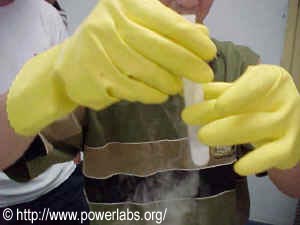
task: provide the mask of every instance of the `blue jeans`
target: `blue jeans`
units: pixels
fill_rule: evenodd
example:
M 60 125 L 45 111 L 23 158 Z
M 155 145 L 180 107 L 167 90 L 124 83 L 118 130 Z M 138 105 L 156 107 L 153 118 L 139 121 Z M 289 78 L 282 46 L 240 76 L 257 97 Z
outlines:
M 39 219 L 32 224 L 40 225 L 83 225 L 81 224 L 87 225 L 89 224 L 88 220 L 81 223 L 80 216 L 82 212 L 89 212 L 89 208 L 83 191 L 84 185 L 84 180 L 81 168 L 79 165 L 74 172 L 65 182 L 55 189 L 43 196 L 33 201 L 9 207 L 12 211 L 14 216 L 11 221 L 5 221 L 3 217 L 3 211 L 7 208 L 0 208 L 0 225 L 28 225 L 33 223 L 29 220 L 33 220 L 33 215 L 27 214 L 25 219 L 25 214 L 18 214 L 24 216 L 23 219 L 17 219 L 17 212 L 25 212 L 25 210 L 39 213 Z M 48 221 L 45 221 L 45 215 L 42 222 L 42 215 L 45 209 L 51 212 L 72 212 L 77 213 L 77 220 L 72 220 L 68 219 L 64 221 L 58 219 L 55 221 L 48 219 Z

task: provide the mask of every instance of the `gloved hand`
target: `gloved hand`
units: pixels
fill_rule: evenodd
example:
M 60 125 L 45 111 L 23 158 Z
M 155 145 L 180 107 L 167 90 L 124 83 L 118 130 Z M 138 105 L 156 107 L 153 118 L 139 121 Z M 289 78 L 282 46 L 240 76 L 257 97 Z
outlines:
M 213 73 L 207 63 L 215 57 L 216 47 L 210 39 L 205 28 L 197 26 L 189 22 L 156 0 L 102 0 L 83 23 L 74 35 L 62 44 L 34 58 L 25 65 L 17 76 L 8 94 L 7 107 L 8 114 L 11 125 L 17 133 L 24 135 L 33 135 L 52 122 L 67 114 L 79 105 L 99 110 L 104 108 L 120 100 L 136 101 L 144 103 L 160 103 L 166 100 L 168 96 L 181 92 L 183 76 L 196 82 L 210 82 L 213 78 Z
M 234 165 L 235 171 L 241 175 L 250 175 L 266 171 L 271 168 L 287 169 L 293 167 L 299 162 L 300 156 L 300 101 L 299 94 L 289 73 L 282 68 L 277 66 L 267 65 L 250 66 L 243 76 L 235 82 L 231 84 L 227 83 L 212 83 L 203 85 L 205 96 L 205 101 L 199 104 L 190 107 L 184 110 L 182 116 L 185 121 L 190 124 L 199 125 L 203 126 L 198 133 L 200 140 L 204 143 L 211 146 L 222 145 L 234 145 L 246 143 L 251 143 L 255 146 L 254 150 L 243 157 Z

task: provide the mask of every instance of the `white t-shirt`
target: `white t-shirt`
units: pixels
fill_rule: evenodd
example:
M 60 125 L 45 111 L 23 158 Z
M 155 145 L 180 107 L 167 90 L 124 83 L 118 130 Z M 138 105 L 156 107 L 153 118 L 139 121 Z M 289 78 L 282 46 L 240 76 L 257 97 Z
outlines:
M 24 63 L 35 55 L 40 53 L 52 46 L 61 42 L 67 35 L 66 29 L 58 12 L 50 5 L 43 0 L 16 0 L 10 4 L 0 7 L 0 94 L 4 93 L 8 90 L 11 83 Z M 69 178 L 77 166 L 72 161 L 54 165 L 42 174 L 33 180 L 27 183 L 18 183 L 10 179 L 2 172 L 0 172 L 0 207 L 5 207 L 22 203 L 34 200 L 57 187 Z

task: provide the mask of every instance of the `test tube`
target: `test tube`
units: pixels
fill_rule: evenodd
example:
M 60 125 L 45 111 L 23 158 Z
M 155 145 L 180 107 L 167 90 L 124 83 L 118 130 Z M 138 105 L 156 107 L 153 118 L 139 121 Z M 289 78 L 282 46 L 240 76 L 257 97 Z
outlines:
M 203 166 L 207 165 L 209 163 L 210 157 L 209 147 L 199 142 L 198 138 L 197 137 L 197 133 L 200 127 L 198 126 L 188 126 L 188 135 L 191 154 L 192 160 L 195 165 L 200 167 Z M 184 94 L 185 102 L 186 106 L 190 106 L 194 104 L 199 103 L 204 100 L 203 99 L 203 93 L 201 85 L 185 79 L 184 82 Z M 186 14 L 188 15 L 183 15 L 185 18 L 191 22 L 195 23 L 196 21 L 196 16 L 193 14 Z
M 205 166 L 209 163 L 210 159 L 210 151 L 209 146 L 203 144 L 198 140 L 197 135 L 198 131 L 200 127 L 198 126 L 188 126 L 188 136 L 191 154 L 192 160 L 195 165 L 200 167 Z M 202 102 L 203 100 L 203 93 L 202 88 L 200 84 L 197 84 L 188 80 L 184 80 L 184 91 L 185 105 L 188 106 L 198 103 Z

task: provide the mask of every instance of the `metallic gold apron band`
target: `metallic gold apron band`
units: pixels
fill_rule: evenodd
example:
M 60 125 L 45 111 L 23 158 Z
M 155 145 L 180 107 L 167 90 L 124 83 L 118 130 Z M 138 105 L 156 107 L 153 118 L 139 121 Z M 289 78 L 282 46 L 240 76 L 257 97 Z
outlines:
M 178 169 L 179 170 L 193 170 L 203 168 L 198 166 L 193 162 L 188 141 L 188 139 L 184 138 L 183 139 L 173 140 L 167 140 L 138 143 L 110 143 L 100 147 L 91 147 L 85 146 L 84 157 L 84 173 L 87 177 L 96 178 L 106 178 L 118 174 L 123 174 L 139 176 L 149 176 L 158 172 Z M 213 154 L 209 163 L 205 167 L 212 167 L 216 165 L 223 165 L 230 164 L 236 160 L 235 155 L 231 154 L 221 158 L 215 158 Z
M 85 190 L 89 201 L 101 203 L 120 203 L 124 202 L 141 203 L 164 201 L 170 199 L 172 194 L 175 199 L 198 198 L 202 198 L 212 196 L 234 189 L 241 178 L 234 173 L 232 164 L 203 170 L 189 171 L 169 171 L 158 173 L 148 177 L 140 177 L 124 175 L 118 175 L 105 179 L 99 179 L 85 178 Z
M 175 200 L 155 202 L 148 204 L 103 204 L 90 202 L 90 207 L 91 211 L 104 213 L 106 212 L 110 212 L 115 216 L 114 220 L 98 220 L 91 221 L 91 225 L 122 225 L 126 224 L 135 225 L 152 225 L 157 224 L 157 220 L 154 219 L 150 221 L 143 220 L 133 221 L 122 221 L 116 217 L 116 214 L 123 212 L 137 212 L 142 216 L 142 219 L 146 212 L 154 213 L 152 212 L 166 212 L 165 220 L 160 224 L 172 225 L 176 224 L 181 225 L 210 225 L 215 224 L 230 225 L 237 224 L 238 218 L 236 210 L 236 192 L 232 190 L 218 195 L 206 198 Z
M 159 171 L 169 170 L 178 168 L 195 168 L 191 159 L 188 142 L 185 138 L 173 141 L 162 141 L 138 143 L 110 143 L 102 147 L 94 148 L 86 147 L 84 153 L 84 172 L 89 177 L 105 178 L 110 176 L 113 174 L 130 174 L 140 176 L 145 176 L 150 175 Z

